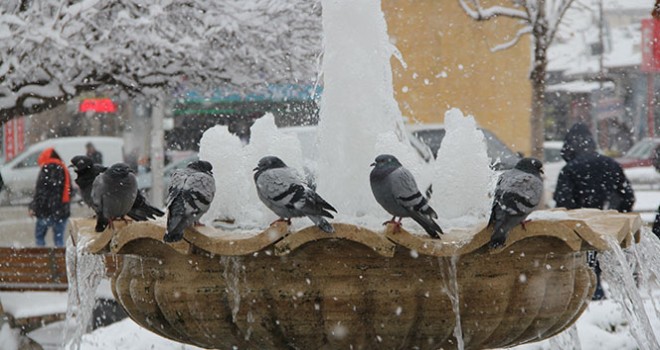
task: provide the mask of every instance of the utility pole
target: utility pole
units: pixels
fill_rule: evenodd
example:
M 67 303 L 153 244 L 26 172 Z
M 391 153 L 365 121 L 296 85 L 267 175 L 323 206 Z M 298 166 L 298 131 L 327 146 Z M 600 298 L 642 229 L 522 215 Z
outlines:
M 163 179 L 164 157 L 164 149 L 163 145 L 164 139 L 163 123 L 165 108 L 165 92 L 159 92 L 153 106 L 151 118 L 152 128 L 151 132 L 150 159 L 152 182 L 150 197 L 151 204 L 157 207 L 162 207 L 164 203 L 163 193 L 164 189 Z

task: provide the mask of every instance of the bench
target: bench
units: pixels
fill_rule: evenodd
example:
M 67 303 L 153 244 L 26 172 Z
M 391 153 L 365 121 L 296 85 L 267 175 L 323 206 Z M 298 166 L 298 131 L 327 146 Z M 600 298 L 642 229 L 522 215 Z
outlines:
M 66 291 L 68 287 L 67 281 L 65 252 L 65 248 L 38 247 L 24 248 L 4 247 L 0 247 L 0 291 Z
M 0 292 L 16 294 L 12 292 L 57 292 L 61 294 L 67 291 L 68 287 L 66 264 L 66 248 L 42 247 L 17 248 L 13 247 L 0 247 Z M 0 299 L 0 318 L 8 322 L 11 328 L 20 329 L 23 334 L 52 322 L 63 320 L 66 315 L 66 309 L 48 314 L 14 317 L 7 309 L 15 308 L 17 305 L 3 305 Z M 116 260 L 114 256 L 106 255 L 106 275 L 112 275 L 116 269 Z

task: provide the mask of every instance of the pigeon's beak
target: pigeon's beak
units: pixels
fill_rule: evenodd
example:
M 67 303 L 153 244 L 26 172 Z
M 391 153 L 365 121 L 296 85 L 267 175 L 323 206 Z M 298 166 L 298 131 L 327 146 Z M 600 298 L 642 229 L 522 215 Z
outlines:
M 545 174 L 544 173 L 543 169 L 541 169 L 539 170 L 541 174 Z
M 252 170 L 255 171 L 259 170 L 259 167 L 256 167 Z
M 373 167 L 377 164 L 374 162 L 375 163 L 371 163 L 370 166 Z

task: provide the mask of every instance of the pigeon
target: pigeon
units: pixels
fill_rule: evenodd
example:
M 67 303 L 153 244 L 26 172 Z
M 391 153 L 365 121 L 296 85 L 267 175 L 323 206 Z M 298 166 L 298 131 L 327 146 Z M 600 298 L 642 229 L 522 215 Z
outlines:
M 439 238 L 439 234 L 444 234 L 439 225 L 433 220 L 438 218 L 436 213 L 429 205 L 427 200 L 420 192 L 413 176 L 411 172 L 402 166 L 398 159 L 392 155 L 387 154 L 383 154 L 376 157 L 375 162 L 370 165 L 374 167 L 370 174 L 370 182 L 372 191 L 377 202 L 389 213 L 394 216 L 383 224 L 394 223 L 398 229 L 401 224 L 402 217 L 410 217 L 425 229 L 425 231 L 433 238 Z M 400 218 L 396 221 L 396 217 Z
M 107 167 L 94 163 L 90 157 L 83 155 L 72 157 L 70 167 L 72 167 L 78 176 L 75 181 L 79 188 L 83 202 L 93 210 L 94 206 L 91 194 L 93 183 L 97 176 L 107 170 Z M 163 216 L 164 212 L 155 207 L 151 206 L 143 195 L 138 191 L 136 198 L 131 209 L 126 215 L 136 221 L 145 221 L 149 219 L 154 219 Z
M 504 245 L 509 231 L 519 224 L 524 224 L 525 219 L 539 204 L 543 195 L 542 162 L 534 158 L 523 158 L 516 164 L 514 168 L 501 174 L 495 189 L 494 200 L 489 225 L 493 225 L 493 233 L 490 240 L 489 247 L 496 248 Z
M 305 183 L 295 169 L 287 167 L 282 160 L 274 156 L 267 156 L 260 159 L 255 169 L 254 179 L 258 195 L 261 201 L 271 210 L 280 217 L 279 221 L 284 221 L 290 224 L 290 218 L 307 216 L 318 227 L 325 232 L 333 233 L 334 229 L 330 223 L 322 217 L 335 218 L 329 211 L 338 212 Z
M 175 170 L 171 176 L 171 182 L 169 188 L 167 205 L 168 209 L 167 225 L 167 229 L 163 239 L 166 242 L 175 242 L 180 241 L 183 237 L 185 228 L 197 223 L 201 216 L 207 212 L 214 197 L 215 191 L 215 182 L 212 171 L 212 165 L 206 161 L 199 160 L 189 163 L 186 168 Z
M 92 186 L 91 195 L 93 206 L 97 217 L 96 232 L 103 232 L 109 224 L 114 229 L 112 222 L 116 219 L 123 218 L 131 209 L 137 197 L 137 180 L 130 167 L 124 163 L 116 163 L 108 168 L 106 171 L 98 175 L 94 181 Z

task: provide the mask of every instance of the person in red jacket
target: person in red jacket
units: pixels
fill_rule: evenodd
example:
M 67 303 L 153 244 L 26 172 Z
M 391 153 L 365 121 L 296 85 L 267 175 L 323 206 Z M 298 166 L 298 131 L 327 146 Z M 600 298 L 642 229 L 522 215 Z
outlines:
M 45 246 L 45 237 L 49 227 L 53 228 L 55 246 L 64 247 L 64 238 L 67 221 L 70 215 L 71 181 L 69 173 L 67 168 L 58 154 L 53 148 L 47 148 L 40 155 L 38 159 L 38 163 L 41 168 L 36 185 L 33 199 L 29 205 L 29 214 L 37 218 L 35 230 L 36 246 Z

